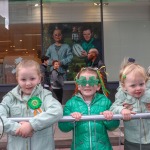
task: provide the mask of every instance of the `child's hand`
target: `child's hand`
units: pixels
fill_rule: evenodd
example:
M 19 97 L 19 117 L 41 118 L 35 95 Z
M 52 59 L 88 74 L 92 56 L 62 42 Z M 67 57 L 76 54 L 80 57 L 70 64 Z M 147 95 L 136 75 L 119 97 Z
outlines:
M 131 114 L 136 114 L 136 113 L 131 111 L 127 109 L 123 109 L 121 112 L 121 113 L 123 116 L 123 120 L 131 120 Z
M 133 108 L 132 104 L 129 104 L 125 102 L 124 104 L 123 102 L 123 106 L 126 110 L 127 109 L 131 111 L 133 110 Z
M 101 113 L 100 114 L 104 115 L 105 119 L 110 120 L 112 120 L 113 114 L 113 112 L 109 111 L 105 111 Z
M 75 118 L 76 121 L 79 121 L 81 119 L 82 115 L 82 114 L 78 112 L 75 112 L 70 115 L 74 118 Z
M 19 136 L 22 136 L 23 138 L 32 137 L 33 133 L 33 129 L 30 123 L 28 122 L 21 122 L 20 121 L 21 127 L 17 129 L 15 134 Z
M 146 107 L 148 110 L 149 112 L 150 110 L 150 103 L 148 103 L 147 102 Z

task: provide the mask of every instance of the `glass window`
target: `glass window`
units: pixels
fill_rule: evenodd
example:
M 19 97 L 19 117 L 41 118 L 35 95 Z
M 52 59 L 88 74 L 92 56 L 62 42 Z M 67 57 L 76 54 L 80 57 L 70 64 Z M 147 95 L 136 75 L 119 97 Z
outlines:
M 0 34 L 1 32 L 0 39 L 0 84 L 9 84 L 16 83 L 15 76 L 15 68 L 18 63 L 23 59 L 26 58 L 30 58 L 34 59 L 38 61 L 41 54 L 41 24 L 40 9 L 39 0 L 31 0 L 33 1 L 27 0 L 1 0 L 0 3 Z

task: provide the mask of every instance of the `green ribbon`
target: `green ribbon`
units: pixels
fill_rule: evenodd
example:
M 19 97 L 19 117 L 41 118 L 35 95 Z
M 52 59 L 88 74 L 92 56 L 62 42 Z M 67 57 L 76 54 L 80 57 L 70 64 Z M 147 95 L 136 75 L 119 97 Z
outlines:
M 82 76 L 78 79 L 76 79 L 76 82 L 78 85 L 85 86 L 88 84 L 90 86 L 98 85 L 99 84 L 99 80 L 95 78 L 97 77 L 93 76 L 89 77 L 89 80 L 87 80 L 85 76 Z
M 42 103 L 41 99 L 35 96 L 33 97 L 32 97 L 29 99 L 27 105 L 28 103 L 29 108 L 35 110 L 41 107 Z

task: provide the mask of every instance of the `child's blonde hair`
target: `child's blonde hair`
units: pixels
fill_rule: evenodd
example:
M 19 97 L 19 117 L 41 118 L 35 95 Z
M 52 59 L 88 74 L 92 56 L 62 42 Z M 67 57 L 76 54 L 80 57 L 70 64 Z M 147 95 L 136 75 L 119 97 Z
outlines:
M 145 80 L 146 83 L 148 79 L 145 68 L 138 64 L 137 63 L 128 61 L 130 59 L 125 58 L 123 62 L 122 61 L 121 69 L 119 74 L 119 78 L 121 83 L 124 83 L 125 80 L 127 75 L 131 72 L 134 72 L 135 76 L 137 74 L 140 74 Z
M 148 78 L 150 78 L 150 65 L 147 69 L 146 73 L 147 73 Z
M 42 76 L 39 63 L 33 60 L 23 60 L 17 65 L 16 70 L 16 79 L 18 77 L 18 73 L 20 70 L 20 69 L 28 67 L 35 67 L 35 69 L 36 69 L 39 76 L 41 77 Z

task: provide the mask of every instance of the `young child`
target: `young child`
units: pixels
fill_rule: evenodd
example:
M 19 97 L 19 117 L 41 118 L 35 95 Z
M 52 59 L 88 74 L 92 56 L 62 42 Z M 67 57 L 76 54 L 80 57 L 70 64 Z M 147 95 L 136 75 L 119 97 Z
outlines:
M 55 149 L 53 133 L 53 124 L 57 122 L 62 116 L 62 106 L 57 100 L 52 97 L 52 93 L 41 86 L 40 81 L 41 83 L 41 78 L 40 65 L 36 62 L 32 60 L 24 60 L 19 63 L 16 69 L 16 78 L 18 82 L 17 86 L 5 95 L 0 105 L 0 115 L 4 123 L 4 132 L 8 134 L 8 138 L 7 149 L 10 150 L 25 150 L 29 149 L 34 150 L 53 150 Z M 16 122 L 8 119 L 12 117 L 13 118 L 18 117 L 16 118 L 23 117 L 32 117 L 27 121 Z
M 71 47 L 67 44 L 63 42 L 63 39 L 62 30 L 58 28 L 56 28 L 53 32 L 53 37 L 52 35 L 54 42 L 52 45 L 51 44 L 47 50 L 46 55 L 47 57 L 48 55 L 49 59 L 50 71 L 54 70 L 53 69 L 52 63 L 54 60 L 58 60 L 60 65 L 59 70 L 60 73 L 63 73 L 64 80 L 67 80 L 67 71 L 69 63 L 72 61 L 73 55 L 71 49 Z
M 68 132 L 72 130 L 73 132 L 73 137 L 71 149 L 74 150 L 87 150 L 91 149 L 96 150 L 112 150 L 112 147 L 108 137 L 107 130 L 112 130 L 116 129 L 119 125 L 119 121 L 118 120 L 110 121 L 112 119 L 113 115 L 113 113 L 107 110 L 111 107 L 111 102 L 107 97 L 102 94 L 101 94 L 96 91 L 99 91 L 101 87 L 98 70 L 94 68 L 86 67 L 88 68 L 82 68 L 80 72 L 77 75 L 76 79 L 77 87 L 77 91 L 75 91 L 75 95 L 69 100 L 67 102 L 65 105 L 64 110 L 64 116 L 72 115 L 71 116 L 76 119 L 75 120 L 80 122 L 71 122 L 59 123 L 59 128 L 64 132 Z M 81 119 L 82 115 L 100 115 L 98 114 L 103 114 L 108 121 L 107 120 L 99 121 L 78 121 Z
M 54 93 L 59 102 L 62 104 L 63 93 L 63 89 L 64 83 L 63 74 L 58 71 L 58 70 L 60 66 L 59 61 L 58 60 L 54 60 L 52 64 L 53 65 L 53 69 L 51 73 L 51 77 L 52 85 L 51 86 Z
M 125 140 L 124 145 L 124 149 L 127 150 L 140 150 L 141 147 L 144 150 L 149 150 L 150 146 L 150 120 L 148 119 L 140 119 L 130 120 L 131 118 L 131 114 L 148 112 L 146 111 L 150 108 L 147 107 L 148 101 L 150 102 L 149 98 L 150 96 L 150 90 L 146 88 L 147 78 L 146 72 L 144 68 L 138 64 L 134 62 L 135 63 L 129 63 L 127 60 L 123 62 L 119 77 L 120 77 L 120 84 L 121 88 L 119 90 L 116 94 L 115 99 L 116 99 L 112 106 L 111 106 L 110 110 L 117 114 L 121 113 L 123 115 L 124 123 Z

